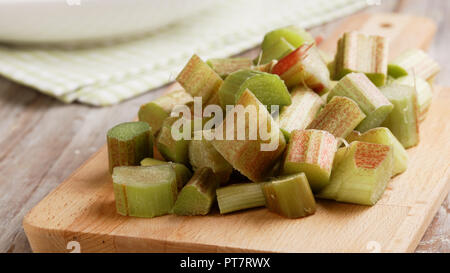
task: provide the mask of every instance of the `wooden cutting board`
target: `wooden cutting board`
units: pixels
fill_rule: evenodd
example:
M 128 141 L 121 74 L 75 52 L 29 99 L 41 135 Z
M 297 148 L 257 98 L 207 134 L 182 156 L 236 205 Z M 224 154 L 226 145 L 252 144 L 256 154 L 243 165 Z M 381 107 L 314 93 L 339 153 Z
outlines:
M 408 150 L 410 157 L 408 170 L 391 181 L 381 200 L 375 206 L 370 207 L 319 200 L 316 215 L 301 219 L 285 219 L 263 208 L 245 211 L 223 216 L 215 212 L 210 216 L 184 217 L 169 215 L 152 219 L 145 219 L 121 216 L 116 213 L 111 178 L 108 172 L 107 149 L 103 147 L 72 175 L 31 210 L 22 223 L 34 252 L 69 252 L 72 246 L 79 246 L 80 252 L 225 252 L 242 251 L 285 252 L 368 252 L 372 251 L 393 252 L 413 252 L 450 188 L 450 173 L 449 169 L 450 149 L 448 142 L 450 138 L 449 108 L 450 102 L 450 88 L 435 87 L 434 99 L 426 120 L 420 126 L 421 143 L 416 147 Z M 427 48 L 436 30 L 435 24 L 428 18 L 391 14 L 359 14 L 348 19 L 321 45 L 322 49 L 333 52 L 338 38 L 345 31 L 358 29 L 362 32 L 385 35 L 391 39 L 391 57 L 410 47 Z

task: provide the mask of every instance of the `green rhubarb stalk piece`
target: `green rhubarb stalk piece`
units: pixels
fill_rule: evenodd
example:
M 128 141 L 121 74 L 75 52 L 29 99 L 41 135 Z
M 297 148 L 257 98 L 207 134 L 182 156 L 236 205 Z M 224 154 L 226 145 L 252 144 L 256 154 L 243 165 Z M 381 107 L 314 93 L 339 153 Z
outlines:
M 330 81 L 330 77 L 328 69 L 317 48 L 314 44 L 307 44 L 302 46 L 280 60 L 272 69 L 272 73 L 280 76 L 280 77 L 285 83 L 288 88 L 291 88 L 301 84 L 305 85 L 317 93 L 321 94 L 329 90 Z
M 202 97 L 203 104 L 207 104 L 210 99 L 215 96 L 223 82 L 222 78 L 207 64 L 201 60 L 198 56 L 194 54 L 180 73 L 176 79 L 187 92 L 194 97 Z
M 109 164 L 109 170 L 111 174 L 115 166 L 133 166 L 138 165 L 143 158 L 153 156 L 153 136 L 151 127 L 146 122 L 126 122 L 115 126 L 107 132 L 107 141 Z
M 237 71 L 241 69 L 250 69 L 253 64 L 252 60 L 248 58 L 215 58 L 213 59 L 208 59 L 207 63 L 217 74 L 223 78 L 225 78 L 231 73 Z
M 405 148 L 408 148 L 417 145 L 419 142 L 419 121 L 418 114 L 419 116 L 416 90 L 412 87 L 401 85 L 390 85 L 382 88 L 381 90 L 384 94 L 395 107 L 387 117 L 381 126 L 389 128 L 391 131 Z
M 393 163 L 394 164 L 392 177 L 393 176 L 403 172 L 407 169 L 408 161 L 408 155 L 406 151 L 402 145 L 392 133 L 388 128 L 382 127 L 378 127 L 369 130 L 362 134 L 356 131 L 354 131 L 345 139 L 350 143 L 354 141 L 357 141 L 389 145 L 393 148 Z
M 350 98 L 355 101 L 367 117 L 360 123 L 356 129 L 361 132 L 364 132 L 381 124 L 392 110 L 393 106 L 389 101 L 371 81 L 362 73 L 351 73 L 343 77 L 330 92 L 327 99 L 331 99 L 335 96 L 342 96 Z
M 194 139 L 190 141 L 188 150 L 189 156 L 189 161 L 194 170 L 204 167 L 209 167 L 216 174 L 218 181 L 220 185 L 227 183 L 233 170 L 233 168 L 213 146 L 211 140 L 207 140 L 203 136 L 201 140 L 196 140 Z
M 435 61 L 426 53 L 422 50 L 418 49 L 411 49 L 404 52 L 394 59 L 388 66 L 388 74 L 393 77 L 397 78 L 408 75 L 411 75 L 430 81 L 440 72 L 440 68 L 439 64 Z
M 355 32 L 346 32 L 338 42 L 337 50 L 333 65 L 334 69 L 333 78 L 335 80 L 339 80 L 349 73 L 354 72 L 359 72 L 363 73 L 377 86 L 383 86 L 385 83 L 387 75 L 388 55 L 388 44 L 386 38 L 379 36 L 367 36 L 363 34 Z
M 243 106 L 241 107 L 236 107 L 234 111 L 228 113 L 224 121 L 215 130 L 216 136 L 212 141 L 214 148 L 236 169 L 242 174 L 253 181 L 262 181 L 268 174 L 282 154 L 286 145 L 285 139 L 278 126 L 266 108 L 256 97 L 252 92 L 246 89 L 236 104 Z M 255 127 L 256 134 L 251 137 L 250 122 L 257 125 Z M 234 136 L 230 139 L 227 135 Z M 239 134 L 244 136 L 239 139 Z M 220 134 L 222 134 L 222 139 L 219 138 Z M 245 111 L 253 109 L 255 111 Z
M 194 101 L 191 95 L 183 90 L 176 90 L 158 98 L 152 101 L 141 106 L 138 113 L 138 117 L 140 121 L 147 122 L 151 126 L 153 134 L 156 134 L 160 129 L 164 120 L 168 117 L 175 106 L 180 105 L 184 105 Z
M 286 39 L 282 37 L 275 43 L 268 48 L 263 51 L 262 50 L 262 54 L 260 62 L 261 64 L 265 64 L 269 63 L 274 60 L 279 60 L 281 59 L 296 49 L 293 45 L 289 43 Z
M 288 145 L 283 167 L 283 174 L 305 173 L 313 192 L 317 192 L 323 188 L 328 184 L 338 143 L 335 137 L 327 131 L 315 130 L 295 130 Z
M 332 172 L 329 185 L 316 196 L 320 198 L 331 199 L 341 202 L 345 202 L 364 205 L 374 205 L 382 196 L 393 172 L 393 148 L 388 145 L 364 142 L 353 141 L 348 148 L 341 148 L 340 151 L 342 151 L 337 159 L 340 161 L 335 167 Z
M 117 212 L 122 215 L 126 216 L 145 217 L 149 218 L 162 215 L 167 214 L 171 211 L 177 196 L 177 183 L 175 171 L 170 165 L 160 165 L 151 167 L 135 166 L 122 166 L 114 168 L 112 176 Z
M 306 129 L 314 129 L 327 131 L 334 135 L 337 138 L 344 138 L 353 131 L 360 122 L 366 117 L 365 115 L 353 100 L 346 97 L 335 96 L 329 101 L 309 125 Z
M 250 89 L 253 94 L 257 97 L 260 102 L 270 108 L 271 105 L 276 105 L 283 106 L 291 104 L 291 98 L 288 90 L 281 79 L 276 75 L 263 72 L 246 69 L 244 69 L 230 74 L 225 80 L 219 91 L 220 104 L 224 107 L 227 105 L 235 105 L 246 89 Z
M 281 110 L 278 120 L 279 121 L 279 125 L 286 138 L 289 139 L 292 131 L 296 129 L 305 129 L 312 121 L 315 118 L 321 107 L 324 103 L 320 96 L 309 88 L 301 86 L 295 89 L 291 93 L 292 104 L 288 106 L 284 106 Z
M 208 214 L 214 201 L 216 196 L 217 180 L 215 175 L 211 169 L 204 167 L 205 168 L 200 168 L 195 171 L 193 176 L 180 192 L 173 208 L 173 213 L 180 215 L 204 215 Z
M 175 170 L 177 178 L 177 184 L 179 191 L 187 182 L 192 176 L 192 172 L 185 165 L 178 163 L 176 163 L 168 162 L 152 158 L 145 158 L 140 162 L 141 166 L 152 166 L 165 165 L 169 165 Z
M 269 50 L 271 48 L 282 39 L 289 43 L 293 48 L 297 48 L 306 43 L 311 44 L 315 42 L 315 41 L 311 34 L 304 29 L 296 26 L 290 26 L 286 27 L 280 28 L 267 33 L 264 37 L 263 41 L 261 45 L 262 52 Z
M 243 183 L 241 184 L 235 184 L 224 187 L 219 188 L 216 190 L 217 200 L 219 208 L 221 214 L 224 214 L 236 211 L 259 207 L 265 206 L 265 198 L 261 186 L 264 183 Z
M 432 88 L 430 83 L 419 77 L 415 77 L 412 75 L 408 75 L 396 79 L 391 83 L 395 84 L 406 85 L 412 87 L 414 87 L 417 93 L 417 99 L 419 111 L 419 120 L 422 121 L 425 119 L 427 111 L 428 111 L 431 104 L 432 98 Z
M 188 147 L 189 141 L 181 137 L 178 141 L 172 134 L 172 126 L 177 120 L 178 122 L 179 117 L 167 117 L 164 121 L 161 129 L 159 133 L 156 138 L 156 145 L 158 150 L 164 158 L 164 159 L 178 163 L 187 164 L 189 163 L 188 156 Z M 182 132 L 178 132 L 176 133 L 182 134 Z
M 308 181 L 304 173 L 301 173 L 276 179 L 262 185 L 263 192 L 265 197 L 266 207 L 271 211 L 288 218 L 295 218 L 304 217 L 315 213 L 316 209 L 316 203 Z

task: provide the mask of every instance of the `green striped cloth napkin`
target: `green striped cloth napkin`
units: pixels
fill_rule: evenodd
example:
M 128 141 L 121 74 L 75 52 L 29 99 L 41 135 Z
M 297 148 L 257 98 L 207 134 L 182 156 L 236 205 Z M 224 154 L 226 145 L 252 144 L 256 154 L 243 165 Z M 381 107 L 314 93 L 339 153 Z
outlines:
M 260 43 L 264 34 L 272 29 L 293 24 L 307 28 L 321 24 L 355 12 L 367 6 L 367 0 L 229 0 L 220 2 L 216 5 L 182 21 L 159 30 L 153 34 L 130 41 L 87 48 L 27 48 L 0 46 L 0 75 L 54 97 L 67 103 L 76 101 L 97 106 L 112 105 L 173 81 L 178 73 L 193 53 L 196 53 L 204 59 L 224 57 L 239 53 Z

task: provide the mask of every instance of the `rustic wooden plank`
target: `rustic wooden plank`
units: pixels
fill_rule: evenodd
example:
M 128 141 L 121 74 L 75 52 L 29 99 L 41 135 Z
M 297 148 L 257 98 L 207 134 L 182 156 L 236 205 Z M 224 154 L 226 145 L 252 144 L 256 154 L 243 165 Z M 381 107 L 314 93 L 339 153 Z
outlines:
M 411 168 L 392 182 L 389 189 L 378 204 L 372 208 L 320 201 L 317 215 L 297 221 L 283 219 L 263 209 L 223 216 L 215 215 L 204 217 L 183 217 L 171 216 L 159 217 L 152 220 L 118 216 L 115 212 L 111 181 L 107 168 L 105 147 L 91 160 L 35 207 L 27 217 L 24 223 L 30 241 L 35 251 L 64 251 L 67 241 L 75 239 L 81 243 L 84 251 L 237 251 L 367 251 L 367 242 L 376 241 L 381 245 L 383 251 L 413 251 L 437 208 L 441 203 L 450 185 L 446 158 L 450 157 L 450 149 L 442 148 L 450 134 L 450 125 L 442 126 L 440 122 L 450 99 L 447 90 L 437 91 L 435 100 L 427 118 L 422 125 L 425 129 L 420 133 L 424 136 L 421 145 L 409 151 L 411 158 Z M 412 20 L 399 17 L 400 30 L 387 33 L 394 39 L 398 35 L 408 35 L 406 25 L 410 24 Z M 280 231 L 272 234 L 283 234 L 267 238 L 260 234 L 261 228 Z M 420 170 L 435 168 L 427 180 L 428 187 L 422 182 L 426 180 Z M 370 24 L 361 26 L 366 31 L 375 31 L 379 24 L 374 24 L 369 17 Z M 427 159 L 428 151 L 439 151 L 444 154 L 431 160 Z M 397 50 L 408 48 L 411 43 L 401 43 L 401 39 L 397 39 Z M 427 44 L 417 38 L 417 45 L 423 47 Z M 333 222 L 333 231 L 328 228 L 329 222 Z M 396 18 L 390 18 L 392 24 L 396 24 Z M 426 33 L 434 31 L 431 25 Z M 296 236 L 299 232 L 308 236 Z M 421 36 L 423 40 L 430 36 Z M 379 15 L 384 20 L 387 16 Z

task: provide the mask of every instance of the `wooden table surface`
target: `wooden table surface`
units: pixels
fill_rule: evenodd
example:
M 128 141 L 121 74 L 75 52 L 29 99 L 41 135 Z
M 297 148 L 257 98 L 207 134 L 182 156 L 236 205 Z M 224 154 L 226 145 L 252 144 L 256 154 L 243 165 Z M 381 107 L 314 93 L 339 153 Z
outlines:
M 162 88 L 127 101 L 112 107 L 98 108 L 77 104 L 66 105 L 58 101 L 29 88 L 21 86 L 5 79 L 0 78 L 0 158 L 0 252 L 27 252 L 31 251 L 22 227 L 22 220 L 25 214 L 45 196 L 66 178 L 105 143 L 105 132 L 114 125 L 134 118 L 140 105 L 160 95 Z M 434 0 L 430 1 L 420 0 L 381 0 L 381 5 L 368 8 L 368 12 L 396 12 L 416 14 L 431 17 L 437 22 L 439 28 L 429 53 L 442 64 L 443 68 L 436 82 L 440 85 L 450 86 L 450 55 L 447 50 L 450 39 L 450 19 L 445 17 L 450 13 L 450 0 Z M 448 195 L 425 234 L 416 251 L 421 252 L 450 252 L 450 219 L 448 215 L 450 207 L 450 195 Z M 340 21 L 338 21 L 312 29 L 313 34 L 326 36 Z M 251 49 L 243 55 L 253 55 L 257 52 Z

